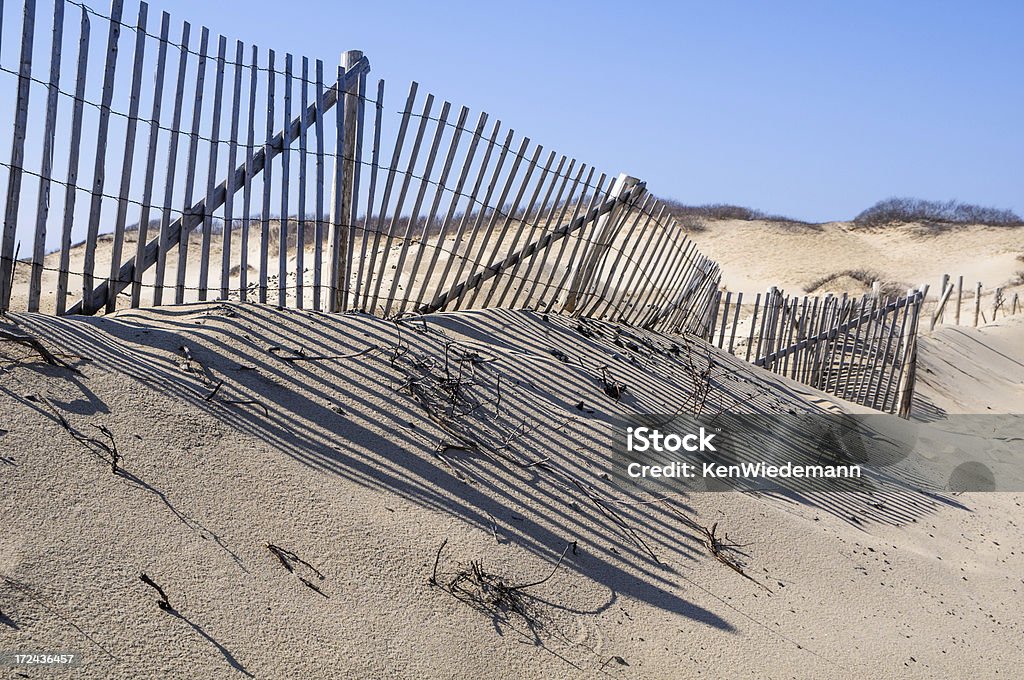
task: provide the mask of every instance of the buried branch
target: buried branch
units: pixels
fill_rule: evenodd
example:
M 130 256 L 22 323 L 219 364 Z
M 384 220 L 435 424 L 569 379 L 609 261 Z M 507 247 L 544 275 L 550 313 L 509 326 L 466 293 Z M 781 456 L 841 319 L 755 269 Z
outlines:
M 59 359 L 52 353 L 36 338 L 27 334 L 0 329 L 0 341 L 8 341 L 24 345 L 35 351 L 42 359 L 46 363 L 50 365 L 62 367 L 80 375 L 80 371 L 69 364 Z

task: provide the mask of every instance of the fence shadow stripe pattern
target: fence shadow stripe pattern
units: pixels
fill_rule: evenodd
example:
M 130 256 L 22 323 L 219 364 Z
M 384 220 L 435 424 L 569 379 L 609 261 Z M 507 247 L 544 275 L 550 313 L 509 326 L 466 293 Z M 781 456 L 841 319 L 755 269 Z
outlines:
M 13 105 L 0 112 L 0 125 L 12 131 L 10 153 L 0 167 L 6 175 L 0 255 L 0 309 L 90 314 L 143 305 L 226 299 L 335 312 L 361 311 L 386 317 L 495 306 L 613 319 L 655 330 L 698 334 L 725 348 L 731 296 L 722 300 L 719 265 L 703 255 L 641 180 L 625 174 L 611 175 L 533 142 L 492 117 L 421 92 L 417 82 L 395 96 L 382 80 L 369 85 L 370 61 L 358 51 L 345 52 L 337 66 L 211 35 L 209 29 L 150 15 L 146 2 L 130 9 L 118 0 L 104 13 L 70 0 L 22 0 L 19 8 L 0 0 L 0 83 Z M 898 411 L 888 380 L 908 356 L 917 324 L 915 295 L 893 303 L 772 298 L 753 311 L 758 343 L 735 341 L 739 308 L 735 305 L 727 347 L 762 365 L 851 400 Z

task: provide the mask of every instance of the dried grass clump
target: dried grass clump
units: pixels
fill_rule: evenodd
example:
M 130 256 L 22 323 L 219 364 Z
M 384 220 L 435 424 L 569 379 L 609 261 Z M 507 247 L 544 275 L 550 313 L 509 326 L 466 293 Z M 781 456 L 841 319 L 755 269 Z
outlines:
M 567 545 L 551 572 L 546 577 L 533 582 L 514 584 L 499 575 L 487 571 L 481 560 L 473 560 L 457 569 L 449 578 L 439 578 L 438 569 L 442 553 L 448 541 L 444 540 L 438 550 L 429 583 L 440 588 L 475 609 L 492 617 L 497 622 L 508 623 L 514 614 L 520 618 L 535 632 L 543 627 L 541 613 L 533 604 L 534 598 L 525 591 L 529 589 L 544 584 L 555 575 L 572 544 Z
M 883 274 L 874 270 L 861 268 L 844 270 L 818 278 L 804 286 L 804 292 L 813 293 L 843 278 L 849 278 L 861 284 L 866 288 L 871 288 L 874 282 L 880 282 L 880 293 L 883 298 L 900 296 L 909 288 L 906 284 L 896 281 L 886 280 Z

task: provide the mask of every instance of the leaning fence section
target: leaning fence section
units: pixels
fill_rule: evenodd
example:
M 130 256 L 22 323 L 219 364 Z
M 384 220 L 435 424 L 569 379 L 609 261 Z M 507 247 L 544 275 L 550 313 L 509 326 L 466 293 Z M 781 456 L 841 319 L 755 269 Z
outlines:
M 118 0 L 103 13 L 69 0 L 21 0 L 20 15 L 0 1 L 0 78 L 12 104 L 0 123 L 13 130 L 11 152 L 0 164 L 6 176 L 0 259 L 0 308 L 89 314 L 121 307 L 229 299 L 335 311 L 361 310 L 386 316 L 489 306 L 519 307 L 614 318 L 656 329 L 703 331 L 719 277 L 717 265 L 701 254 L 639 179 L 609 174 L 537 144 L 491 117 L 420 92 L 417 83 L 395 96 L 383 81 L 368 86 L 369 61 L 358 52 L 346 52 L 339 67 L 212 35 L 208 29 L 151 15 L 145 2 L 130 11 Z
M 711 321 L 705 336 L 712 344 L 765 368 L 844 399 L 879 410 L 907 416 L 912 398 L 917 349 L 917 332 L 927 291 L 925 287 L 902 296 L 885 298 L 876 293 L 857 297 L 848 295 L 815 297 L 788 295 L 774 288 L 744 303 L 743 293 L 717 292 L 710 306 Z
M 382 89 L 378 89 L 370 157 L 360 163 L 366 183 L 358 199 L 365 208 L 346 231 L 342 280 L 335 307 L 389 315 L 494 306 L 536 309 L 581 315 L 610 317 L 653 328 L 695 330 L 701 326 L 720 277 L 717 265 L 701 254 L 640 180 L 624 175 L 614 176 L 537 144 L 484 113 L 475 114 L 419 92 L 415 82 L 406 94 L 390 148 L 381 148 L 382 110 L 388 108 Z

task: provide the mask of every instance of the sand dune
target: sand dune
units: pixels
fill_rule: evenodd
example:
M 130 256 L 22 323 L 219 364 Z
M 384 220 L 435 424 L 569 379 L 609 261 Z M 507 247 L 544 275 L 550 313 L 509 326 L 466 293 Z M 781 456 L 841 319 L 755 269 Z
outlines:
M 2 344 L 1 514 L 9 530 L 0 535 L 0 648 L 77 649 L 86 661 L 75 677 L 734 677 L 960 677 L 1012 677 L 1021 663 L 1021 494 L 919 494 L 884 488 L 880 495 L 711 493 L 661 498 L 618 484 L 606 474 L 614 462 L 608 436 L 611 421 L 631 412 L 669 410 L 691 401 L 701 375 L 710 376 L 709 406 L 758 413 L 862 410 L 687 339 L 533 313 L 494 310 L 435 315 L 396 324 L 361 315 L 331 316 L 252 305 L 210 304 L 121 313 L 93 320 L 17 314 L 13 319 L 81 373 L 43 364 L 22 345 Z M 944 412 L 1021 411 L 1023 325 L 1012 320 L 976 331 L 944 330 L 925 341 L 920 400 Z M 531 584 L 516 601 L 494 595 L 462 602 L 446 587 L 478 560 L 487 583 Z M 736 548 L 725 551 L 746 576 L 710 556 L 702 530 L 715 524 Z M 173 612 L 164 611 L 140 571 L 164 589 Z M 107 427 L 118 452 L 120 474 L 112 474 L 107 436 L 96 426 Z M 617 402 L 606 391 L 608 379 L 626 386 Z M 977 385 L 964 385 L 962 372 L 976 373 Z
M 864 270 L 878 274 L 881 280 L 908 286 L 927 283 L 937 290 L 942 275 L 964 276 L 966 288 L 981 280 L 987 290 L 1004 285 L 1023 290 L 1024 254 L 1024 228 L 965 225 L 937 232 L 917 223 L 868 229 L 848 222 L 807 225 L 760 221 L 725 220 L 708 222 L 708 229 L 692 234 L 699 248 L 722 266 L 724 286 L 733 291 L 763 291 L 772 285 L 800 295 L 815 283 L 846 271 Z M 865 292 L 871 285 L 840 275 L 836 280 L 817 288 L 815 292 Z

